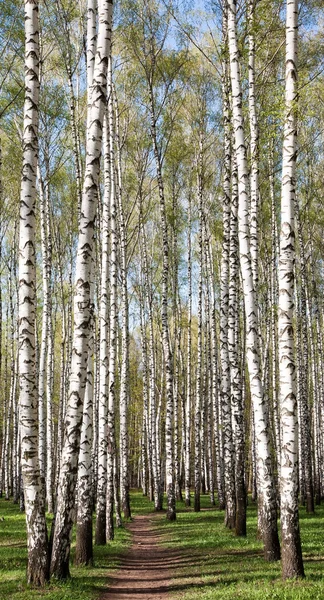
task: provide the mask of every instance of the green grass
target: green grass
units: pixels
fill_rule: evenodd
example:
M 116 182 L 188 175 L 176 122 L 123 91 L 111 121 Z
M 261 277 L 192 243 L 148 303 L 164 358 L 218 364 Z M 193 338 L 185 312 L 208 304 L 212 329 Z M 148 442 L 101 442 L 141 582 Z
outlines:
M 19 507 L 11 502 L 0 499 L 0 517 L 4 517 L 4 521 L 0 521 L 0 600 L 28 600 L 40 598 L 51 600 L 91 600 L 97 598 L 106 586 L 109 576 L 118 566 L 122 554 L 130 543 L 130 534 L 125 528 L 115 529 L 115 540 L 105 547 L 94 546 L 94 567 L 73 567 L 74 546 L 72 546 L 71 579 L 65 583 L 52 582 L 42 590 L 32 589 L 26 585 L 26 571 L 27 559 L 26 538 L 25 515 L 19 512 Z
M 256 506 L 250 503 L 248 507 L 247 538 L 238 538 L 223 526 L 224 513 L 210 508 L 208 496 L 202 496 L 202 508 L 209 508 L 195 514 L 192 509 L 185 509 L 182 502 L 177 505 L 178 512 L 176 522 L 171 523 L 166 520 L 165 513 L 150 515 L 160 542 L 170 548 L 170 565 L 172 570 L 172 561 L 176 565 L 170 591 L 170 600 L 243 600 L 324 600 L 324 507 L 317 507 L 315 516 L 307 515 L 303 507 L 300 512 L 302 542 L 306 580 L 282 582 L 280 563 L 266 563 L 263 558 L 261 542 L 256 538 L 257 519 Z M 14 504 L 0 499 L 0 515 L 6 519 L 0 523 L 0 600 L 28 600 L 43 597 L 53 600 L 91 600 L 97 598 L 106 586 L 110 574 L 117 568 L 121 555 L 130 543 L 130 535 L 124 527 L 116 531 L 116 539 L 106 547 L 95 547 L 95 566 L 84 568 L 71 566 L 72 579 L 65 583 L 50 583 L 45 590 L 30 589 L 26 585 L 25 575 L 27 559 L 25 525 L 25 518 Z M 151 514 L 154 506 L 138 492 L 131 495 L 132 514 Z
M 223 525 L 224 513 L 215 509 L 196 513 L 189 509 L 184 509 L 183 504 L 178 503 L 177 522 L 169 523 L 163 519 L 158 523 L 159 531 L 163 533 L 164 543 L 174 550 L 180 568 L 173 581 L 170 597 L 174 599 L 191 600 L 241 599 L 248 600 L 324 600 L 324 507 L 317 507 L 315 516 L 307 515 L 304 508 L 300 509 L 302 545 L 306 578 L 302 580 L 285 582 L 281 580 L 281 564 L 264 562 L 261 541 L 257 539 L 257 525 L 256 506 L 251 503 L 248 507 L 247 538 L 238 538 Z M 202 498 L 202 508 L 210 508 L 209 498 L 206 496 Z

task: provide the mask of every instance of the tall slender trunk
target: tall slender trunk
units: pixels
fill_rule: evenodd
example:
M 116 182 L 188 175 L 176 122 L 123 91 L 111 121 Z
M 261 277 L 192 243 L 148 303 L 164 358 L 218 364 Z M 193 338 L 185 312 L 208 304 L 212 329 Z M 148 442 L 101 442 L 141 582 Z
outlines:
M 114 536 L 113 509 L 114 507 L 114 460 L 116 451 L 115 434 L 115 406 L 116 392 L 115 388 L 116 380 L 117 312 L 117 206 L 115 172 L 115 129 L 113 103 L 112 72 L 112 59 L 110 55 L 109 59 L 108 76 L 108 108 L 109 130 L 110 174 L 110 300 L 109 305 L 110 311 L 109 344 L 109 380 L 108 403 L 108 446 L 107 469 L 107 495 L 106 518 L 106 534 L 107 540 L 112 540 Z
M 46 207 L 47 252 L 47 269 L 48 291 L 49 296 L 48 305 L 48 346 L 46 360 L 46 438 L 47 442 L 46 471 L 46 489 L 47 509 L 49 513 L 54 513 L 54 490 L 53 486 L 54 482 L 54 429 L 53 406 L 54 372 L 54 343 L 55 335 L 53 330 L 52 309 L 52 295 L 53 291 L 52 278 L 52 239 L 50 219 L 49 192 L 49 186 L 48 181 L 45 189 Z
M 46 202 L 44 190 L 44 183 L 42 179 L 39 166 L 37 172 L 39 184 L 40 213 L 41 219 L 41 239 L 42 261 L 43 304 L 41 339 L 39 358 L 38 391 L 38 417 L 39 425 L 38 432 L 39 444 L 38 451 L 41 476 L 45 479 L 46 465 L 46 361 L 48 337 L 48 322 L 49 314 L 48 309 L 49 295 L 48 291 L 49 284 L 47 275 L 48 271 L 47 266 L 47 248 L 46 207 Z
M 299 372 L 298 388 L 299 388 L 298 398 L 300 405 L 300 429 L 302 438 L 301 445 L 302 455 L 299 457 L 303 464 L 304 474 L 306 507 L 307 513 L 314 513 L 314 493 L 313 484 L 311 434 L 310 413 L 308 397 L 309 381 L 309 373 L 308 356 L 309 352 L 308 335 L 308 329 L 312 339 L 312 327 L 307 318 L 306 283 L 306 267 L 305 260 L 304 245 L 299 214 L 298 203 L 296 202 L 295 212 L 297 231 L 299 242 L 300 264 L 300 319 L 298 324 L 301 329 L 301 343 L 299 348 L 301 361 Z
M 267 560 L 277 560 L 280 555 L 280 550 L 277 527 L 277 517 L 275 491 L 272 472 L 269 427 L 269 417 L 264 395 L 261 377 L 260 352 L 258 334 L 258 314 L 253 277 L 250 244 L 247 177 L 248 175 L 247 156 L 244 134 L 241 83 L 239 69 L 239 56 L 236 23 L 236 0 L 228 2 L 228 34 L 230 61 L 231 84 L 233 103 L 233 124 L 235 139 L 235 148 L 238 171 L 238 188 L 239 194 L 238 211 L 239 249 L 245 311 L 246 333 L 246 356 L 249 375 L 251 396 L 254 416 L 257 468 L 258 500 L 259 522 L 261 526 L 264 545 L 264 555 Z
M 47 531 L 45 516 L 45 505 L 44 488 L 38 460 L 38 441 L 35 336 L 35 302 L 36 266 L 35 231 L 36 227 L 35 216 L 37 159 L 38 153 L 38 113 L 39 91 L 39 5 L 37 1 L 25 0 L 25 95 L 23 145 L 23 164 L 21 190 L 19 250 L 19 364 L 20 404 L 21 464 L 24 489 L 27 529 L 28 562 L 27 571 L 28 584 L 44 585 L 49 575 L 48 546 Z
M 215 488 L 214 473 L 213 431 L 213 419 L 216 418 L 213 411 L 213 368 L 212 355 L 211 332 L 211 319 L 210 296 L 210 291 L 207 285 L 205 297 L 206 331 L 206 344 L 207 348 L 206 355 L 207 387 L 206 393 L 207 395 L 207 415 L 206 419 L 207 425 L 207 457 L 208 479 L 208 486 L 210 497 L 211 505 L 215 506 L 215 496 L 214 492 Z M 204 255 L 205 268 L 206 274 L 208 270 L 208 240 L 206 228 L 204 228 L 204 233 L 205 257 Z
M 152 456 L 152 471 L 153 477 L 154 499 L 155 510 L 159 511 L 162 509 L 163 495 L 161 495 L 160 482 L 159 455 L 157 451 L 157 437 L 156 414 L 156 365 L 155 356 L 154 333 L 153 308 L 153 301 L 152 292 L 150 288 L 148 265 L 147 249 L 145 231 L 141 216 L 141 246 L 143 263 L 142 265 L 144 280 L 144 287 L 148 311 L 149 345 L 149 427 L 150 431 L 149 446 L 150 455 Z
M 195 453 L 194 456 L 194 485 L 195 489 L 194 502 L 194 509 L 196 512 L 200 511 L 201 466 L 201 417 L 203 397 L 202 380 L 202 297 L 203 275 L 203 197 L 202 178 L 203 154 L 202 135 L 200 132 L 199 147 L 199 153 L 197 158 L 198 174 L 198 187 L 197 191 L 198 201 L 198 217 L 199 221 L 198 240 L 199 269 L 198 292 L 198 298 L 197 319 L 198 323 L 197 342 L 197 356 L 196 379 L 195 407 L 194 424 Z
M 191 239 L 191 196 L 189 191 L 188 208 L 188 251 L 187 268 L 188 290 L 188 305 L 187 346 L 187 368 L 186 373 L 187 377 L 186 400 L 185 416 L 186 422 L 186 426 L 185 430 L 186 434 L 185 443 L 185 503 L 187 507 L 190 506 L 190 460 L 191 454 L 190 450 L 191 434 L 191 378 L 192 362 L 191 358 L 192 348 L 192 344 L 191 340 L 192 336 L 191 326 L 192 314 L 192 262 Z
M 286 109 L 283 150 L 281 202 L 281 220 L 279 266 L 279 315 L 278 319 L 279 341 L 280 410 L 282 439 L 281 456 L 281 479 L 280 483 L 281 501 L 282 565 L 283 579 L 304 576 L 299 527 L 298 504 L 298 442 L 296 388 L 296 375 L 294 351 L 294 273 L 295 251 L 295 226 L 294 211 L 296 176 L 297 125 L 296 120 L 297 85 L 297 50 L 298 4 L 297 0 L 288 0 L 287 5 L 286 28 L 286 91 L 285 95 Z
M 249 32 L 248 36 L 249 50 L 248 72 L 249 76 L 249 107 L 251 164 L 250 179 L 250 240 L 251 262 L 255 292 L 257 296 L 258 278 L 258 219 L 259 197 L 259 131 L 256 107 L 255 78 L 255 18 L 256 0 L 249 0 L 248 11 L 248 18 Z
M 238 307 L 239 285 L 239 267 L 237 214 L 238 206 L 237 168 L 235 159 L 232 163 L 232 189 L 230 231 L 229 268 L 228 344 L 231 380 L 231 398 L 233 421 L 233 427 L 235 454 L 235 482 L 236 504 L 236 516 L 235 529 L 236 535 L 246 536 L 246 507 L 245 476 L 245 442 L 244 419 L 242 396 L 242 381 L 240 368 L 238 348 L 239 340 L 239 312 Z
M 77 509 L 76 538 L 76 543 L 75 562 L 79 565 L 87 565 L 92 564 L 93 560 L 92 521 L 93 495 L 93 476 L 92 453 L 93 427 L 93 407 L 94 393 L 93 378 L 94 374 L 93 363 L 94 331 L 94 322 L 90 326 L 92 330 L 89 337 L 89 342 L 86 387 L 84 398 L 82 426 L 81 430 L 79 460 L 78 465 L 78 486 Z
M 129 316 L 128 297 L 127 274 L 127 236 L 122 195 L 121 147 L 119 128 L 119 109 L 115 90 L 113 90 L 116 122 L 117 176 L 118 185 L 117 190 L 120 239 L 120 262 L 121 284 L 122 320 L 122 359 L 120 381 L 120 477 L 121 505 L 125 518 L 131 518 L 131 512 L 129 490 L 129 471 L 128 448 L 128 429 L 127 420 L 129 397 L 129 380 L 128 376 L 129 368 Z
M 278 481 L 280 481 L 280 465 L 281 443 L 280 423 L 279 414 L 278 381 L 278 345 L 277 324 L 278 312 L 277 308 L 278 304 L 278 285 L 277 262 L 277 222 L 275 198 L 273 155 L 273 150 L 271 147 L 271 152 L 269 164 L 270 175 L 269 177 L 271 204 L 271 229 L 272 233 L 271 254 L 271 335 L 272 345 L 271 376 L 272 398 L 272 405 L 274 428 L 274 435 L 276 455 Z
M 161 306 L 162 332 L 162 341 L 164 357 L 166 377 L 166 394 L 167 398 L 166 405 L 165 436 L 166 464 L 167 519 L 170 520 L 176 520 L 174 473 L 173 438 L 172 432 L 173 420 L 173 381 L 172 352 L 170 344 L 169 335 L 168 301 L 169 275 L 169 240 L 165 199 L 161 160 L 156 129 L 156 118 L 153 85 L 153 75 L 155 68 L 155 55 L 152 54 L 151 58 L 152 62 L 152 71 L 149 81 L 149 95 L 151 126 L 151 135 L 156 166 L 159 195 L 163 256 L 162 279 Z
M 101 0 L 99 10 L 99 28 L 96 58 L 88 108 L 86 163 L 76 263 L 76 276 L 74 302 L 74 321 L 72 355 L 69 392 L 65 420 L 65 438 L 62 454 L 58 493 L 57 512 L 55 518 L 51 567 L 51 573 L 61 580 L 69 576 L 70 533 L 72 528 L 80 437 L 88 358 L 88 339 L 93 310 L 93 301 L 91 297 L 91 274 L 94 257 L 94 230 L 98 199 L 99 174 L 102 139 L 103 116 L 106 103 L 106 89 L 108 57 L 110 53 L 112 10 L 112 0 Z
M 214 439 L 215 449 L 216 475 L 216 483 L 219 506 L 220 510 L 225 508 L 224 481 L 224 464 L 222 436 L 222 417 L 219 396 L 218 371 L 217 325 L 216 322 L 216 304 L 212 258 L 212 252 L 210 240 L 210 235 L 207 235 L 207 226 L 205 235 L 206 245 L 207 274 L 211 296 L 210 309 L 211 342 L 212 350 L 212 398 L 213 420 Z
M 102 256 L 100 302 L 99 312 L 100 328 L 99 371 L 99 395 L 98 418 L 98 471 L 96 517 L 96 522 L 95 543 L 103 546 L 106 542 L 106 500 L 107 478 L 107 431 L 108 409 L 108 381 L 109 373 L 108 369 L 109 361 L 108 353 L 109 323 L 108 311 L 109 303 L 109 248 L 110 194 L 111 174 L 110 161 L 109 138 L 109 127 L 106 112 L 104 118 L 103 141 L 104 169 L 104 190 L 102 216 L 102 240 L 101 244 Z
M 149 483 L 151 489 L 149 490 L 151 495 L 150 500 L 153 500 L 152 479 L 151 481 L 152 474 L 149 467 L 150 459 L 148 450 L 149 450 L 150 429 L 149 424 L 149 417 L 148 368 L 147 343 L 146 334 L 146 330 L 144 318 L 144 295 L 141 295 L 139 300 L 140 308 L 140 320 L 141 342 L 142 354 L 143 404 L 143 417 L 141 441 L 142 474 L 142 484 L 143 496 L 147 495 L 147 484 Z
M 225 522 L 230 529 L 235 528 L 235 522 L 236 518 L 235 511 L 234 448 L 232 427 L 230 393 L 230 368 L 228 346 L 228 314 L 229 284 L 229 242 L 230 220 L 230 184 L 231 162 L 231 136 L 229 90 L 228 73 L 227 44 L 226 40 L 227 30 L 227 15 L 224 9 L 223 20 L 223 29 L 224 57 L 222 69 L 222 88 L 224 132 L 224 161 L 223 184 L 223 237 L 220 282 L 220 349 L 221 371 L 221 398 L 223 433 L 224 459 L 225 509 L 226 507 Z

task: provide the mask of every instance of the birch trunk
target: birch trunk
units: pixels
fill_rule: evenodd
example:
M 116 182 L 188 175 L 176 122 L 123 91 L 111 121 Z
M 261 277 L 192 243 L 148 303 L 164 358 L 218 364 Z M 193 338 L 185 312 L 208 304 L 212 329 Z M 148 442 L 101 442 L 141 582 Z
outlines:
M 77 471 L 83 403 L 85 390 L 88 358 L 88 339 L 93 310 L 91 294 L 91 273 L 94 256 L 94 227 L 97 207 L 100 158 L 101 154 L 103 118 L 106 101 L 106 89 L 108 57 L 110 53 L 112 6 L 112 0 L 101 0 L 99 10 L 99 31 L 93 81 L 91 88 L 88 117 L 86 163 L 76 263 L 76 276 L 74 302 L 74 321 L 72 357 L 69 392 L 65 421 L 65 439 L 62 455 L 58 494 L 57 512 L 55 520 L 51 566 L 51 573 L 61 580 L 69 576 L 70 535 L 73 519 L 73 512 Z
M 207 248 L 206 252 L 207 262 L 207 273 L 209 285 L 209 289 L 211 293 L 210 313 L 211 335 L 212 357 L 212 396 L 213 422 L 215 451 L 216 473 L 216 483 L 219 506 L 220 510 L 225 508 L 224 481 L 224 470 L 222 430 L 222 417 L 219 399 L 218 370 L 217 324 L 216 323 L 216 305 L 212 259 L 212 251 L 210 241 L 210 235 L 208 236 L 206 230 L 206 242 Z
M 185 453 L 185 503 L 187 507 L 191 505 L 190 494 L 190 458 L 191 454 L 190 450 L 191 434 L 191 372 L 192 368 L 191 359 L 191 349 L 192 345 L 191 340 L 192 334 L 191 330 L 192 310 L 192 281 L 191 236 L 191 197 L 189 192 L 188 207 L 188 249 L 187 268 L 188 290 L 188 305 L 187 346 L 187 372 L 186 404 L 185 415 L 186 422 Z
M 89 340 L 89 353 L 87 369 L 86 389 L 84 397 L 82 427 L 81 430 L 79 460 L 78 465 L 78 488 L 77 509 L 76 542 L 75 561 L 77 565 L 88 565 L 93 563 L 92 519 L 93 495 L 92 485 L 93 481 L 92 454 L 93 428 L 93 401 L 94 397 L 93 380 L 93 338 L 94 334 L 92 330 Z M 90 325 L 93 331 L 94 322 Z
M 147 484 L 149 481 L 150 493 L 150 500 L 153 501 L 152 476 L 151 470 L 149 466 L 150 460 L 149 452 L 148 452 L 150 436 L 149 417 L 148 368 L 147 345 L 144 317 L 144 298 L 142 295 L 139 300 L 140 304 L 140 323 L 141 339 L 143 383 L 143 420 L 142 429 L 141 446 L 142 468 L 142 482 L 143 496 L 147 495 Z M 151 450 L 151 443 L 150 445 L 150 452 Z
M 272 233 L 271 254 L 271 328 L 272 350 L 271 373 L 272 399 L 272 404 L 274 427 L 274 433 L 276 454 L 278 481 L 280 481 L 280 466 L 281 440 L 279 416 L 278 381 L 278 348 L 277 323 L 278 313 L 277 309 L 278 303 L 278 286 L 277 263 L 277 222 L 275 200 L 272 148 L 271 150 L 271 156 L 269 164 L 270 176 L 269 180 L 270 186 L 271 208 L 271 229 Z
M 108 447 L 107 470 L 107 495 L 106 518 L 106 534 L 107 540 L 112 540 L 114 536 L 113 509 L 114 505 L 114 461 L 116 449 L 115 444 L 115 405 L 116 361 L 117 329 L 117 204 L 115 178 L 115 161 L 114 134 L 115 130 L 112 91 L 112 59 L 110 55 L 109 59 L 108 76 L 108 108 L 109 130 L 110 176 L 110 300 L 109 305 L 110 311 L 109 342 L 109 377 L 108 400 Z
M 258 164 L 259 160 L 259 132 L 256 107 L 255 84 L 255 36 L 254 32 L 255 26 L 255 21 L 254 17 L 256 5 L 256 0 L 249 0 L 248 15 L 249 35 L 248 33 L 249 53 L 248 71 L 249 75 L 249 110 L 250 132 L 251 172 L 250 170 L 250 239 L 251 261 L 255 293 L 257 296 L 258 278 L 258 218 L 259 196 L 259 168 Z
M 113 90 L 115 111 L 116 125 L 117 165 L 117 174 L 118 188 L 117 192 L 118 200 L 119 229 L 120 233 L 120 261 L 122 316 L 122 360 L 120 380 L 120 477 L 121 505 L 125 519 L 131 518 L 131 512 L 129 492 L 129 472 L 128 449 L 128 431 L 127 418 L 129 398 L 129 380 L 128 376 L 129 368 L 129 316 L 128 297 L 127 274 L 127 235 L 122 197 L 121 147 L 119 128 L 119 110 L 115 90 Z
M 152 54 L 152 72 L 149 82 L 149 94 L 151 125 L 151 133 L 157 176 L 159 195 L 162 241 L 163 253 L 161 315 L 162 323 L 162 341 L 166 375 L 166 394 L 167 398 L 166 407 L 165 436 L 166 462 L 166 481 L 167 503 L 167 519 L 172 521 L 176 519 L 174 472 L 173 439 L 172 431 L 173 417 L 173 384 L 172 351 L 170 346 L 169 333 L 168 300 L 169 276 L 169 240 L 164 189 L 161 160 L 160 152 L 158 146 L 156 126 L 156 119 L 152 77 L 155 69 L 155 56 Z
M 306 509 L 307 513 L 314 513 L 314 495 L 312 465 L 312 459 L 310 413 L 308 397 L 309 381 L 309 373 L 308 356 L 309 352 L 308 335 L 309 330 L 312 345 L 312 331 L 311 322 L 308 322 L 307 315 L 306 285 L 306 269 L 303 238 L 301 228 L 298 205 L 296 201 L 295 215 L 296 215 L 297 232 L 299 241 L 300 265 L 300 320 L 299 325 L 301 329 L 301 343 L 299 347 L 301 362 L 299 370 L 298 393 L 300 416 L 301 448 L 302 452 L 300 459 L 303 465 L 305 489 Z M 314 393 L 316 388 L 314 387 Z
M 279 341 L 280 410 L 282 439 L 281 458 L 281 478 L 280 482 L 281 504 L 282 564 L 282 574 L 284 579 L 304 576 L 299 527 L 298 506 L 298 442 L 296 388 L 296 375 L 294 351 L 294 327 L 293 323 L 294 305 L 295 224 L 294 217 L 297 127 L 296 118 L 297 86 L 297 32 L 298 4 L 297 0 L 289 0 L 287 4 L 286 27 L 286 90 L 285 94 L 286 110 L 284 133 L 282 173 L 280 251 L 279 256 L 279 315 L 278 319 Z
M 228 346 L 228 318 L 229 252 L 230 210 L 230 188 L 231 154 L 230 111 L 229 95 L 227 47 L 226 39 L 227 27 L 227 15 L 224 9 L 223 18 L 223 39 L 225 56 L 222 68 L 222 86 L 224 133 L 224 163 L 223 186 L 223 237 L 220 282 L 220 349 L 221 371 L 221 397 L 224 455 L 225 513 L 225 523 L 230 529 L 235 528 L 235 505 L 234 454 L 230 394 L 230 372 Z
M 108 410 L 108 397 L 109 359 L 108 355 L 109 321 L 108 313 L 109 303 L 109 246 L 110 196 L 111 173 L 110 164 L 109 133 L 107 117 L 107 113 L 105 113 L 104 121 L 103 140 L 104 168 L 104 190 L 102 216 L 102 244 L 101 248 L 102 254 L 101 281 L 99 316 L 100 323 L 99 376 L 99 395 L 98 418 L 98 474 L 97 489 L 96 522 L 95 542 L 98 546 L 106 544 L 106 500 L 107 478 L 107 432 Z
M 27 530 L 28 564 L 27 569 L 27 580 L 29 584 L 43 586 L 49 577 L 48 543 L 45 510 L 44 482 L 40 472 L 38 456 L 38 441 L 35 336 L 35 299 L 36 270 L 35 227 L 36 178 L 38 147 L 39 60 L 39 6 L 37 1 L 25 0 L 25 89 L 22 180 L 21 187 L 19 248 L 19 380 L 20 392 L 19 401 L 20 405 L 21 465 L 24 489 Z
M 261 378 L 260 354 L 258 334 L 258 312 L 256 302 L 251 260 L 250 243 L 247 178 L 248 174 L 246 146 L 244 136 L 241 83 L 239 69 L 239 57 L 236 24 L 236 1 L 230 1 L 228 13 L 228 33 L 230 62 L 231 84 L 233 103 L 233 124 L 235 139 L 235 148 L 238 171 L 238 184 L 239 198 L 238 209 L 239 249 L 245 311 L 246 333 L 246 354 L 250 383 L 251 396 L 254 415 L 257 466 L 258 500 L 259 521 L 261 525 L 265 556 L 266 560 L 279 560 L 280 551 L 277 527 L 277 517 L 275 493 L 272 471 L 271 460 L 268 411 L 265 401 Z
M 41 219 L 41 239 L 42 261 L 43 304 L 41 339 L 39 358 L 38 391 L 38 417 L 39 423 L 38 434 L 39 444 L 38 451 L 41 476 L 45 479 L 46 465 L 46 364 L 48 333 L 49 304 L 49 290 L 47 272 L 47 239 L 46 216 L 46 206 L 45 202 L 44 185 L 39 168 L 38 166 L 37 171 L 39 186 L 40 213 Z
M 209 489 L 211 505 L 215 506 L 214 481 L 214 464 L 213 441 L 213 420 L 215 416 L 213 413 L 213 370 L 212 357 L 211 334 L 211 324 L 210 291 L 207 286 L 205 303 L 206 305 L 206 344 L 207 348 L 206 357 L 207 383 L 207 445 L 208 480 L 209 484 L 208 489 Z M 208 261 L 207 257 L 208 251 L 208 243 L 207 232 L 204 230 L 205 246 L 205 264 L 206 272 Z
M 156 369 L 154 337 L 153 304 L 153 298 L 150 289 L 148 266 L 147 247 L 144 227 L 141 214 L 141 233 L 142 244 L 141 246 L 143 263 L 142 265 L 144 280 L 144 287 L 148 310 L 149 342 L 149 425 L 150 429 L 149 450 L 152 457 L 152 471 L 153 477 L 154 499 L 155 511 L 161 511 L 163 498 L 161 495 L 160 482 L 159 455 L 157 451 L 156 400 Z
M 203 403 L 202 376 L 202 296 L 203 262 L 203 238 L 202 234 L 203 228 L 203 201 L 202 178 L 202 172 L 203 152 L 201 134 L 200 135 L 199 145 L 198 168 L 198 217 L 199 221 L 198 242 L 199 266 L 198 295 L 197 322 L 198 320 L 197 345 L 196 389 L 195 400 L 194 435 L 195 443 L 194 466 L 194 484 L 195 488 L 194 501 L 194 509 L 196 512 L 200 511 L 201 466 L 201 438 L 201 412 L 203 412 L 202 401 Z
M 235 531 L 238 536 L 246 536 L 246 499 L 244 470 L 245 464 L 245 439 L 243 405 L 242 396 L 242 381 L 240 368 L 238 351 L 239 315 L 238 305 L 239 285 L 239 267 L 237 213 L 238 209 L 237 169 L 235 160 L 232 161 L 232 187 L 230 231 L 229 268 L 228 335 L 228 347 L 230 367 L 231 383 L 231 399 L 233 419 L 233 427 L 235 454 L 235 477 L 236 511 Z

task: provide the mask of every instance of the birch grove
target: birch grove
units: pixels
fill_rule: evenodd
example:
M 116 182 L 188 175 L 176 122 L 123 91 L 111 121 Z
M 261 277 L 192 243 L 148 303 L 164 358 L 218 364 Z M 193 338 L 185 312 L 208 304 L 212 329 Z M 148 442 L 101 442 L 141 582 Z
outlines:
M 231 1 L 204 5 L 156 0 L 122 0 L 114 10 L 112 0 L 45 3 L 25 0 L 24 7 L 5 2 L 0 19 L 0 422 L 0 497 L 19 505 L 26 516 L 28 558 L 27 582 L 42 588 L 50 578 L 69 579 L 72 542 L 76 565 L 95 565 L 98 555 L 105 557 L 137 511 L 132 493 L 140 489 L 155 512 L 177 531 L 186 510 L 198 524 L 204 508 L 215 505 L 221 512 L 225 535 L 249 538 L 250 508 L 257 511 L 257 526 L 266 561 L 280 561 L 283 580 L 305 576 L 299 516 L 300 509 L 316 519 L 324 496 L 324 418 L 322 222 L 324 86 L 320 3 Z M 49 537 L 45 518 L 51 519 Z

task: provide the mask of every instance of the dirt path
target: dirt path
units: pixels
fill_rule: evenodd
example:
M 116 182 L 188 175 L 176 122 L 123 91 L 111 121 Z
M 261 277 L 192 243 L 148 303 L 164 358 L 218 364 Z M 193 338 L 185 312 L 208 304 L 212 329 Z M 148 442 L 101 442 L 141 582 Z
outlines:
M 156 519 L 152 519 L 151 515 L 138 515 L 127 526 L 132 533 L 133 538 L 132 545 L 122 560 L 120 570 L 109 579 L 109 587 L 99 600 L 171 600 L 171 579 L 176 567 L 182 563 L 183 557 L 177 552 L 171 549 L 158 546 L 163 536 L 163 532 L 156 529 Z

